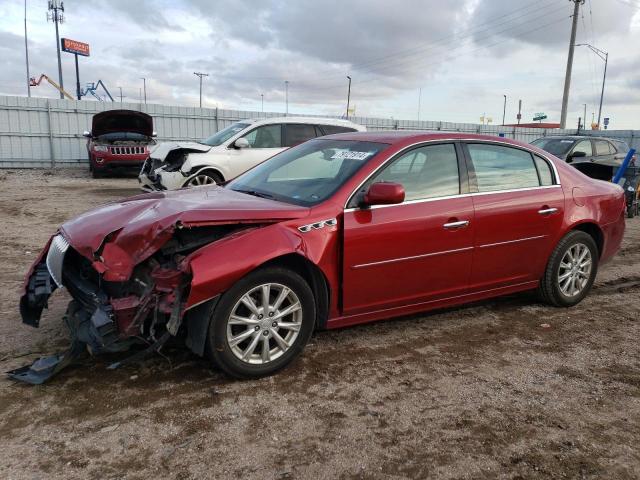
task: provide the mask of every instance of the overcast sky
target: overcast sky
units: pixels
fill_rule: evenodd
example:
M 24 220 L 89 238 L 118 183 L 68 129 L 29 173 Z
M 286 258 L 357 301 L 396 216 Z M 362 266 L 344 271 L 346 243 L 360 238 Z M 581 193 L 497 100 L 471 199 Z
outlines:
M 353 78 L 351 100 L 357 115 L 429 120 L 478 123 L 484 113 L 498 125 L 502 120 L 503 95 L 508 95 L 506 123 L 515 123 L 518 99 L 523 99 L 523 121 L 530 121 L 535 112 L 546 112 L 551 122 L 559 120 L 573 3 L 567 0 L 466 0 L 452 1 L 432 0 L 244 0 L 114 0 L 98 2 L 67 0 L 60 36 L 91 43 L 91 58 L 80 58 L 81 83 L 102 79 L 114 95 L 122 88 L 127 101 L 138 101 L 143 76 L 147 78 L 147 102 L 193 106 L 198 105 L 198 82 L 194 70 L 211 74 L 204 81 L 204 105 L 260 111 L 260 94 L 264 95 L 264 111 L 284 111 L 284 81 L 289 80 L 289 112 L 339 115 L 345 112 L 348 74 Z M 610 128 L 640 128 L 640 0 L 586 0 L 580 14 L 577 43 L 590 43 L 610 54 L 603 115 L 611 118 Z M 0 94 L 26 95 L 24 49 L 24 3 L 20 0 L 0 0 Z M 568 123 L 575 126 L 586 102 L 588 120 L 597 112 L 604 62 L 583 46 L 576 49 Z M 27 0 L 31 76 L 45 73 L 57 79 L 54 25 L 46 22 L 46 0 Z M 73 56 L 62 52 L 65 88 L 73 93 L 75 82 Z M 45 85 L 31 89 L 35 96 L 57 97 L 52 87 Z

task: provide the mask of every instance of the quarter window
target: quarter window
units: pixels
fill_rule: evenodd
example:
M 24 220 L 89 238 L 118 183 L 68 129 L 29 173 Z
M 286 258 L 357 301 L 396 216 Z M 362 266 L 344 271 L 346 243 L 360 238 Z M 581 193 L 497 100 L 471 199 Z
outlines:
M 454 144 L 443 144 L 441 145 L 430 145 L 414 149 L 401 156 L 379 173 L 368 183 L 383 182 L 394 182 L 402 184 L 405 190 L 405 197 L 406 201 L 455 195 L 460 193 L 460 187 L 457 157 Z
M 282 148 L 281 129 L 281 124 L 273 124 L 271 125 L 267 125 L 261 126 L 253 130 L 246 135 L 244 137 L 252 148 Z
M 609 155 L 609 143 L 606 141 L 597 140 L 599 141 L 595 141 L 596 155 Z
M 468 149 L 474 166 L 479 192 L 485 192 L 536 187 L 541 185 L 532 155 L 528 152 L 514 148 L 485 144 L 468 144 Z
M 582 140 L 577 143 L 573 151 L 573 153 L 578 152 L 584 152 L 586 157 L 589 157 L 593 155 L 591 141 L 589 140 Z
M 304 142 L 308 140 L 316 137 L 315 125 L 310 124 L 286 124 L 285 129 L 285 146 L 290 147 Z
M 547 161 L 538 156 L 534 156 L 535 165 L 538 171 L 540 183 L 541 186 L 550 186 L 554 184 L 553 177 L 554 179 L 553 173 L 551 167 Z

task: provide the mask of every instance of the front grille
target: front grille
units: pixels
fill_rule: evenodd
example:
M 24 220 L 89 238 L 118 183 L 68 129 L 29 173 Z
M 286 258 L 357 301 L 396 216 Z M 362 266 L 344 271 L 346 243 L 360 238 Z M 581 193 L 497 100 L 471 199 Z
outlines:
M 50 274 L 53 279 L 58 286 L 58 287 L 62 287 L 62 268 L 66 252 L 69 248 L 69 244 L 63 236 L 59 234 L 53 238 L 48 251 L 46 260 L 46 264 Z
M 113 155 L 131 155 L 144 154 L 146 147 L 142 146 L 111 146 L 110 149 L 110 153 Z

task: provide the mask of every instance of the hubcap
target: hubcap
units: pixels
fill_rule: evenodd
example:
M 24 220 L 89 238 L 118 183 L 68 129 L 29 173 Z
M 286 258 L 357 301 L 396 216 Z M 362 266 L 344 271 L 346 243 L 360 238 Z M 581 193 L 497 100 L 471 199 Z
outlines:
M 244 362 L 252 364 L 263 364 L 268 363 L 282 356 L 294 343 L 299 334 L 302 323 L 302 307 L 296 294 L 286 286 L 275 283 L 268 283 L 256 287 L 244 294 L 238 301 L 233 308 L 227 322 L 227 342 L 234 355 Z
M 562 258 L 558 272 L 557 280 L 559 288 L 564 295 L 568 297 L 574 297 L 580 294 L 588 283 L 592 268 L 592 259 L 591 252 L 587 246 L 581 243 L 570 246 Z
M 207 175 L 201 174 L 203 175 L 197 175 L 190 180 L 188 185 L 191 186 L 198 186 L 216 184 L 215 180 L 211 177 Z

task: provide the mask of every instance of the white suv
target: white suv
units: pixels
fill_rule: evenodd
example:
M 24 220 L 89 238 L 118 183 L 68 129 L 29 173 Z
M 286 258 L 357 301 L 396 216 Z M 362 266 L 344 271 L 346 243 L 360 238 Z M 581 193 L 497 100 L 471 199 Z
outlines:
M 323 118 L 283 117 L 258 120 L 244 120 L 233 124 L 201 142 L 170 142 L 158 144 L 150 153 L 150 157 L 146 160 L 138 177 L 144 191 L 161 190 L 172 190 L 184 187 L 226 182 L 285 149 L 316 137 L 332 134 L 366 130 L 366 128 L 346 120 Z

